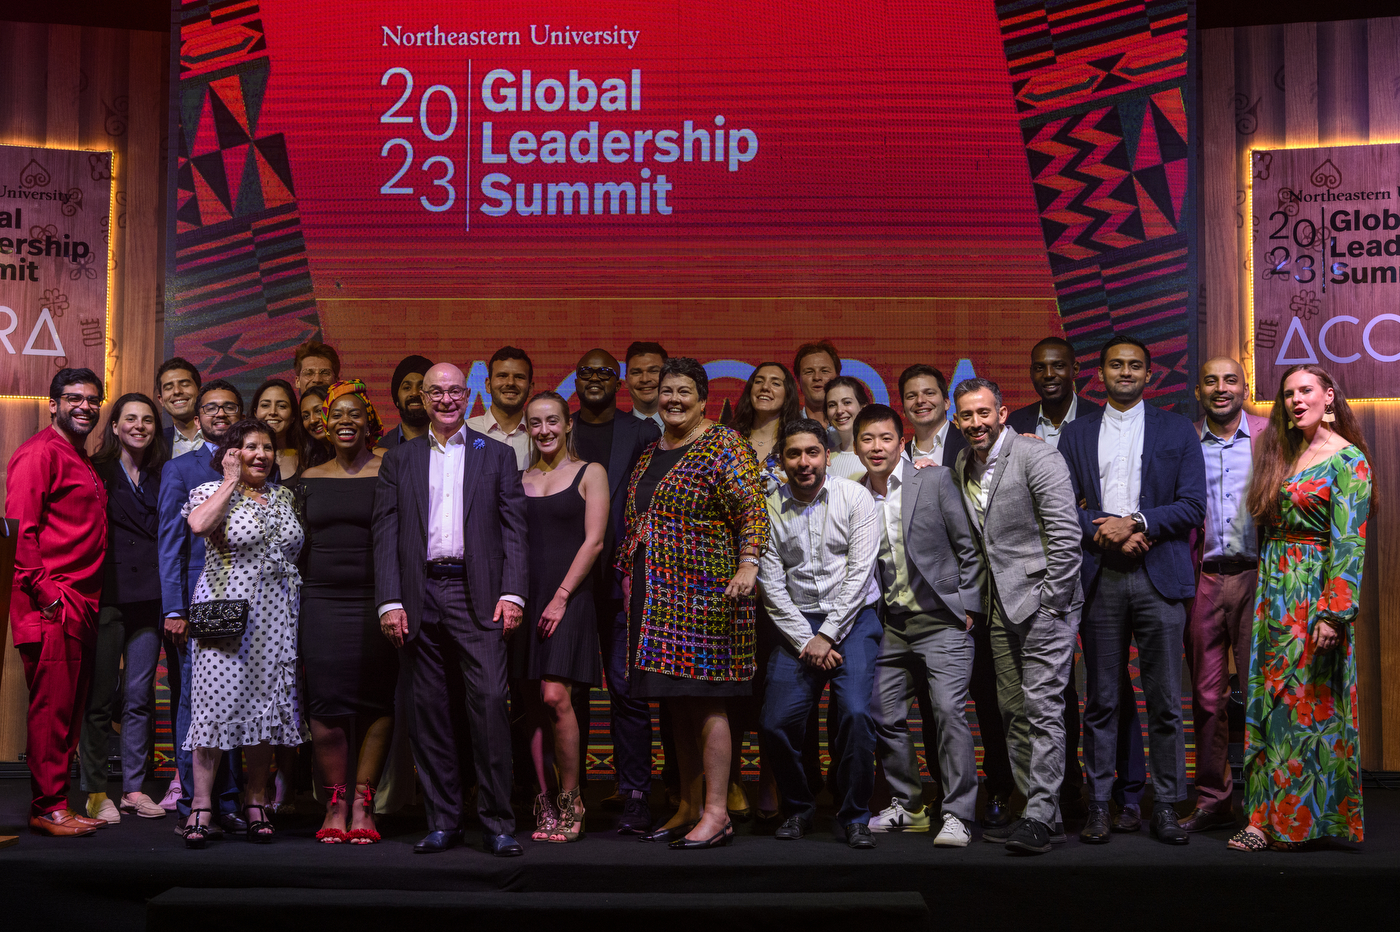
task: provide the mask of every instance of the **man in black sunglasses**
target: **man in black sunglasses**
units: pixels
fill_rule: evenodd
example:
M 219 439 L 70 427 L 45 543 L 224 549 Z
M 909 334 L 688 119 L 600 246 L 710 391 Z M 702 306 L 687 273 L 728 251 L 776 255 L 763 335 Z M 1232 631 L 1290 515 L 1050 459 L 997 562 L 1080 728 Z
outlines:
M 642 452 L 661 435 L 653 420 L 618 416 L 616 400 L 621 367 L 608 351 L 592 348 L 579 360 L 575 374 L 575 390 L 580 406 L 573 419 L 573 435 L 582 460 L 603 464 L 608 476 L 611 505 L 609 527 L 603 552 L 596 561 L 594 591 L 598 627 L 610 700 L 615 772 L 623 811 L 616 828 L 620 834 L 642 834 L 650 828 L 651 818 L 647 795 L 651 784 L 651 715 L 648 701 L 629 696 L 627 677 L 627 614 L 618 573 L 613 568 L 618 540 L 624 536 L 623 512 L 626 484 Z M 576 710 L 582 724 L 589 721 L 587 690 L 575 690 Z

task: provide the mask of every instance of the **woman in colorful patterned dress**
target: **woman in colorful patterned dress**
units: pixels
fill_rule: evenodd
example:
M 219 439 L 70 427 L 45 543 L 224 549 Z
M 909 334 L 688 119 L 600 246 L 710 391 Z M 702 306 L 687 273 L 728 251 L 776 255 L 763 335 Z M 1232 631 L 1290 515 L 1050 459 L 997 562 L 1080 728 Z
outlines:
M 1248 504 L 1266 539 L 1261 555 L 1246 712 L 1245 807 L 1250 823 L 1229 841 L 1233 850 L 1294 850 L 1315 839 L 1329 836 L 1363 840 L 1356 693 L 1357 671 L 1351 627 L 1357 615 L 1365 546 L 1365 527 L 1372 500 L 1367 447 L 1350 408 L 1328 373 L 1316 365 L 1295 365 L 1285 372 L 1266 434 L 1259 445 Z
M 754 670 L 755 597 L 757 564 L 768 538 L 768 520 L 756 457 L 742 436 L 705 418 L 708 381 L 703 367 L 693 359 L 678 357 L 667 360 L 662 370 L 659 397 L 665 435 L 643 453 L 631 477 L 625 508 L 627 535 L 616 558 L 630 592 L 629 690 L 640 698 L 664 698 L 670 705 L 681 780 L 681 804 L 676 814 L 640 840 L 670 842 L 674 848 L 706 848 L 727 844 L 734 834 L 725 808 L 732 749 L 725 699 L 749 694 Z

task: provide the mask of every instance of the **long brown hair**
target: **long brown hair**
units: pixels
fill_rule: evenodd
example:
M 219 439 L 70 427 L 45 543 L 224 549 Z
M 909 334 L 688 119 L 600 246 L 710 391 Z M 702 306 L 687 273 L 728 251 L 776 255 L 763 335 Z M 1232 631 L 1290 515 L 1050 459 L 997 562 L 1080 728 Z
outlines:
M 1247 503 L 1251 513 L 1260 524 L 1276 524 L 1281 518 L 1280 491 L 1294 463 L 1308 444 L 1304 431 L 1291 424 L 1284 398 L 1284 385 L 1291 376 L 1305 371 L 1316 377 L 1324 390 L 1331 389 L 1334 395 L 1332 410 L 1335 420 L 1328 427 L 1360 449 L 1369 460 L 1369 452 L 1363 435 L 1353 412 L 1343 394 L 1326 370 L 1316 364 L 1299 364 L 1290 367 L 1283 374 L 1270 416 L 1268 429 L 1260 439 L 1254 457 L 1253 473 Z
M 728 426 L 747 438 L 754 428 L 757 414 L 753 406 L 752 394 L 753 384 L 759 372 L 766 368 L 777 368 L 782 372 L 784 389 L 784 401 L 778 417 L 779 428 L 799 415 L 801 407 L 798 385 L 791 372 L 781 363 L 770 361 L 762 362 L 752 371 L 734 408 L 734 415 Z
M 524 409 L 524 420 L 528 435 L 528 412 L 531 405 L 538 401 L 550 401 L 558 404 L 563 413 L 566 433 L 565 448 L 566 455 L 570 460 L 581 461 L 576 442 L 576 433 L 568 403 L 560 394 L 551 390 L 544 390 L 537 393 L 530 398 Z M 541 453 L 531 437 L 530 448 L 530 465 L 532 469 L 541 459 Z

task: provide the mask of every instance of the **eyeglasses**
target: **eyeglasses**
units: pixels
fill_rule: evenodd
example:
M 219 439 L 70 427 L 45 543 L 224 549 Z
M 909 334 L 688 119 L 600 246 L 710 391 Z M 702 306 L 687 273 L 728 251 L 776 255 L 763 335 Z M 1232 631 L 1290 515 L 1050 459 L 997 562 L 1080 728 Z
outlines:
M 460 386 L 455 386 L 445 390 L 436 386 L 421 393 L 433 401 L 437 402 L 447 398 L 453 401 L 459 401 L 466 397 L 466 389 Z
M 76 407 L 85 404 L 94 407 L 100 407 L 102 400 L 100 396 L 94 395 L 86 395 L 79 393 L 61 393 L 60 398 L 68 404 Z
M 213 415 L 220 412 L 232 415 L 238 415 L 241 411 L 241 407 L 237 402 L 215 403 L 211 402 L 200 406 L 200 412 L 207 415 Z
M 619 374 L 618 371 L 612 368 L 603 366 L 595 367 L 579 367 L 577 370 L 577 377 L 586 380 L 605 380 L 617 378 Z

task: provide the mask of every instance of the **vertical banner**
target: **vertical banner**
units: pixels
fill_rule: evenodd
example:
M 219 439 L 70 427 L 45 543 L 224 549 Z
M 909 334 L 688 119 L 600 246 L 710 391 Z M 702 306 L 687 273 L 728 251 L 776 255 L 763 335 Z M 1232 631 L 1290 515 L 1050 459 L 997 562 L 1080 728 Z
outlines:
M 104 372 L 108 323 L 109 270 L 108 253 L 112 174 L 112 152 L 0 145 L 0 396 L 47 397 L 52 376 L 63 367 L 89 367 L 100 375 Z

